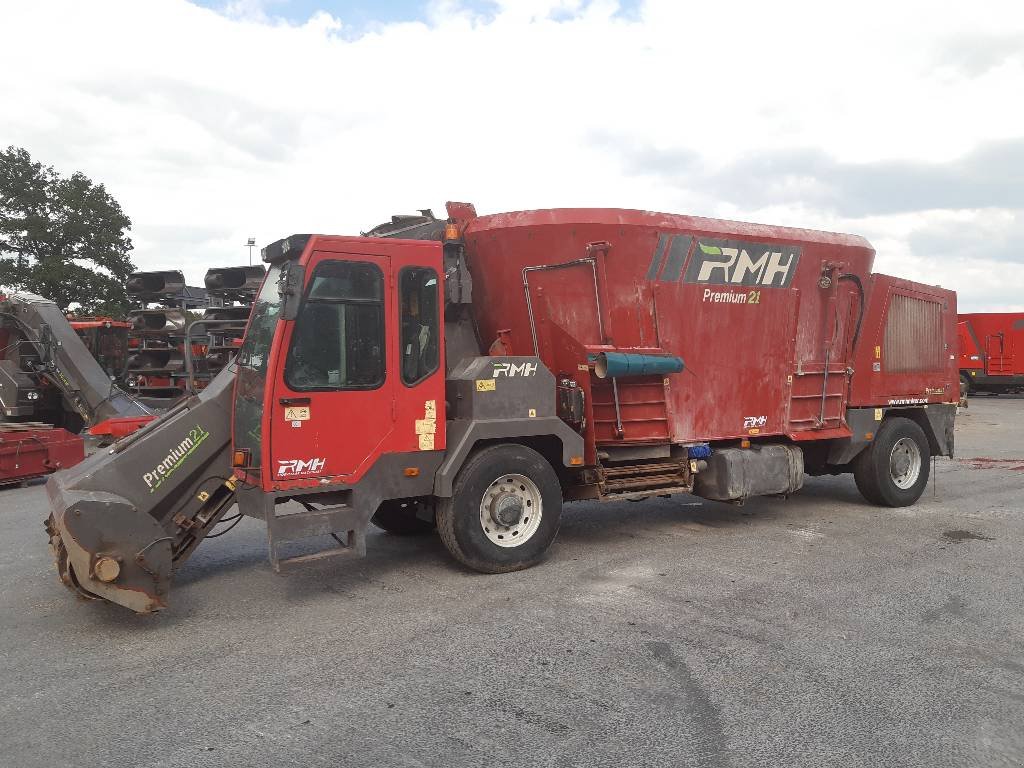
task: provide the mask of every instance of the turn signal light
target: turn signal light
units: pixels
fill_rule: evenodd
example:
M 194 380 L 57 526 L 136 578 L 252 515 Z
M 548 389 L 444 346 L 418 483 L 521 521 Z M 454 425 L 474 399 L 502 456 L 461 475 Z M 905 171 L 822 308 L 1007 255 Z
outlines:
M 750 440 L 745 438 L 740 440 L 740 447 L 743 448 L 749 448 L 750 446 Z
M 249 466 L 250 461 L 250 451 L 247 449 L 241 449 L 237 450 L 234 450 L 232 454 L 232 467 L 245 467 Z
M 415 477 L 419 476 L 420 472 L 419 467 L 408 467 L 403 470 L 403 474 L 407 477 Z
M 570 459 L 570 466 L 579 466 L 583 465 L 583 456 L 571 456 Z
M 445 241 L 452 240 L 458 240 L 460 236 L 458 225 L 452 222 L 448 222 L 445 227 L 444 236 Z

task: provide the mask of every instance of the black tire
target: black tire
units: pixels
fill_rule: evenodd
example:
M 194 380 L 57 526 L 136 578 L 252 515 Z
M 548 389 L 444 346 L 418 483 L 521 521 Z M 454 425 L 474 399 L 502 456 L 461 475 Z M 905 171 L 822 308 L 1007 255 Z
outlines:
M 928 482 L 930 471 L 930 449 L 927 437 L 921 427 L 912 420 L 902 417 L 893 417 L 885 420 L 879 429 L 871 446 L 860 454 L 853 462 L 855 483 L 866 500 L 879 506 L 900 507 L 912 505 L 920 498 Z M 901 468 L 900 462 L 912 447 L 904 443 L 899 455 L 894 458 L 894 447 L 902 440 L 912 441 L 916 447 L 919 463 L 916 476 L 908 487 L 902 487 L 893 476 L 893 471 Z M 909 482 L 913 473 L 909 473 L 904 479 Z
M 969 395 L 971 391 L 971 387 L 970 378 L 964 374 L 960 374 L 960 393 L 963 398 Z
M 557 475 L 544 457 L 530 448 L 516 444 L 504 444 L 483 448 L 470 456 L 455 478 L 452 497 L 438 500 L 437 525 L 442 540 L 453 557 L 465 566 L 483 573 L 504 573 L 528 568 L 540 562 L 557 536 L 560 523 L 562 496 Z M 507 484 L 513 493 L 496 493 L 492 485 L 503 483 L 514 475 L 532 480 L 532 487 L 522 486 L 525 496 L 539 496 L 540 520 L 530 516 L 532 507 L 515 500 L 514 505 L 521 518 L 511 527 L 496 525 L 492 528 L 485 528 L 482 518 L 482 503 L 487 493 L 497 504 L 501 497 L 516 494 L 513 481 Z M 505 541 L 514 542 L 513 534 L 520 528 L 528 534 L 522 543 L 497 544 L 490 537 L 509 536 Z
M 419 518 L 416 514 L 416 504 L 412 502 L 404 502 L 400 500 L 384 501 L 370 520 L 377 527 L 393 535 L 402 536 L 411 536 L 428 534 L 434 530 L 434 523 Z

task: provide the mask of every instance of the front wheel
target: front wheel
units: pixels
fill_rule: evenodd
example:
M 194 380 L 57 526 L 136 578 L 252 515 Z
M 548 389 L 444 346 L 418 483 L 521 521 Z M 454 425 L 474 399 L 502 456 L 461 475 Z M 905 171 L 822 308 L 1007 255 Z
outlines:
M 867 500 L 880 506 L 899 507 L 912 505 L 920 498 L 928 482 L 931 456 L 928 439 L 920 426 L 909 418 L 893 417 L 883 422 L 871 446 L 860 454 L 854 461 L 854 476 L 858 489 Z
M 528 447 L 515 444 L 489 446 L 473 454 L 459 472 L 454 484 L 452 497 L 438 500 L 437 523 L 442 540 L 452 556 L 468 567 L 484 573 L 502 573 L 528 568 L 540 562 L 555 538 L 559 529 L 562 500 L 561 488 L 555 472 L 545 458 Z

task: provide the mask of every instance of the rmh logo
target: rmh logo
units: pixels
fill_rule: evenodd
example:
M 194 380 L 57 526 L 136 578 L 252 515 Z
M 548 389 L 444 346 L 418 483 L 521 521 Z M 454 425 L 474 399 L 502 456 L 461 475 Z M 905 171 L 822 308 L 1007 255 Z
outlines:
M 313 458 L 308 460 L 301 460 L 297 459 L 289 460 L 278 460 L 279 465 L 277 474 L 279 477 L 294 476 L 305 474 L 318 474 L 325 468 L 326 458 Z
M 750 243 L 735 241 L 700 240 L 684 276 L 684 282 L 723 285 L 779 287 L 785 288 L 790 285 L 801 253 L 798 247 Z
M 499 363 L 494 363 L 493 374 L 493 378 L 497 378 L 501 376 L 511 377 L 516 376 L 534 376 L 537 370 L 537 363 L 533 362 L 518 363 L 504 362 Z

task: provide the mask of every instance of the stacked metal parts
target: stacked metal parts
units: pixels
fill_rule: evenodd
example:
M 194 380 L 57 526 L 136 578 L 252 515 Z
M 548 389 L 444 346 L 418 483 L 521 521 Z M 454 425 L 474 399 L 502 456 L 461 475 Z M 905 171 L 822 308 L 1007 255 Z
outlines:
M 198 336 L 202 337 L 203 346 L 202 355 L 198 357 L 195 365 L 197 388 L 217 374 L 230 360 L 241 344 L 255 297 L 261 286 L 265 273 L 263 265 L 235 267 L 211 268 L 205 276 L 205 285 L 210 304 L 205 311 L 202 323 L 197 324 L 190 335 L 193 340 Z
M 132 392 L 152 405 L 167 405 L 185 393 L 189 386 L 189 356 L 194 389 L 200 390 L 227 364 L 240 345 L 254 300 L 265 274 L 264 266 L 209 268 L 205 277 L 205 291 L 188 287 L 180 271 L 138 272 L 129 277 L 127 290 L 140 307 L 129 313 L 131 351 L 127 367 L 127 382 Z M 192 353 L 186 356 L 186 344 Z
M 140 306 L 129 313 L 129 355 L 126 372 L 127 385 L 132 393 L 156 406 L 174 400 L 184 392 L 187 381 L 183 349 L 187 318 L 183 296 L 186 286 L 183 274 L 179 271 L 134 272 L 127 281 L 127 292 Z

